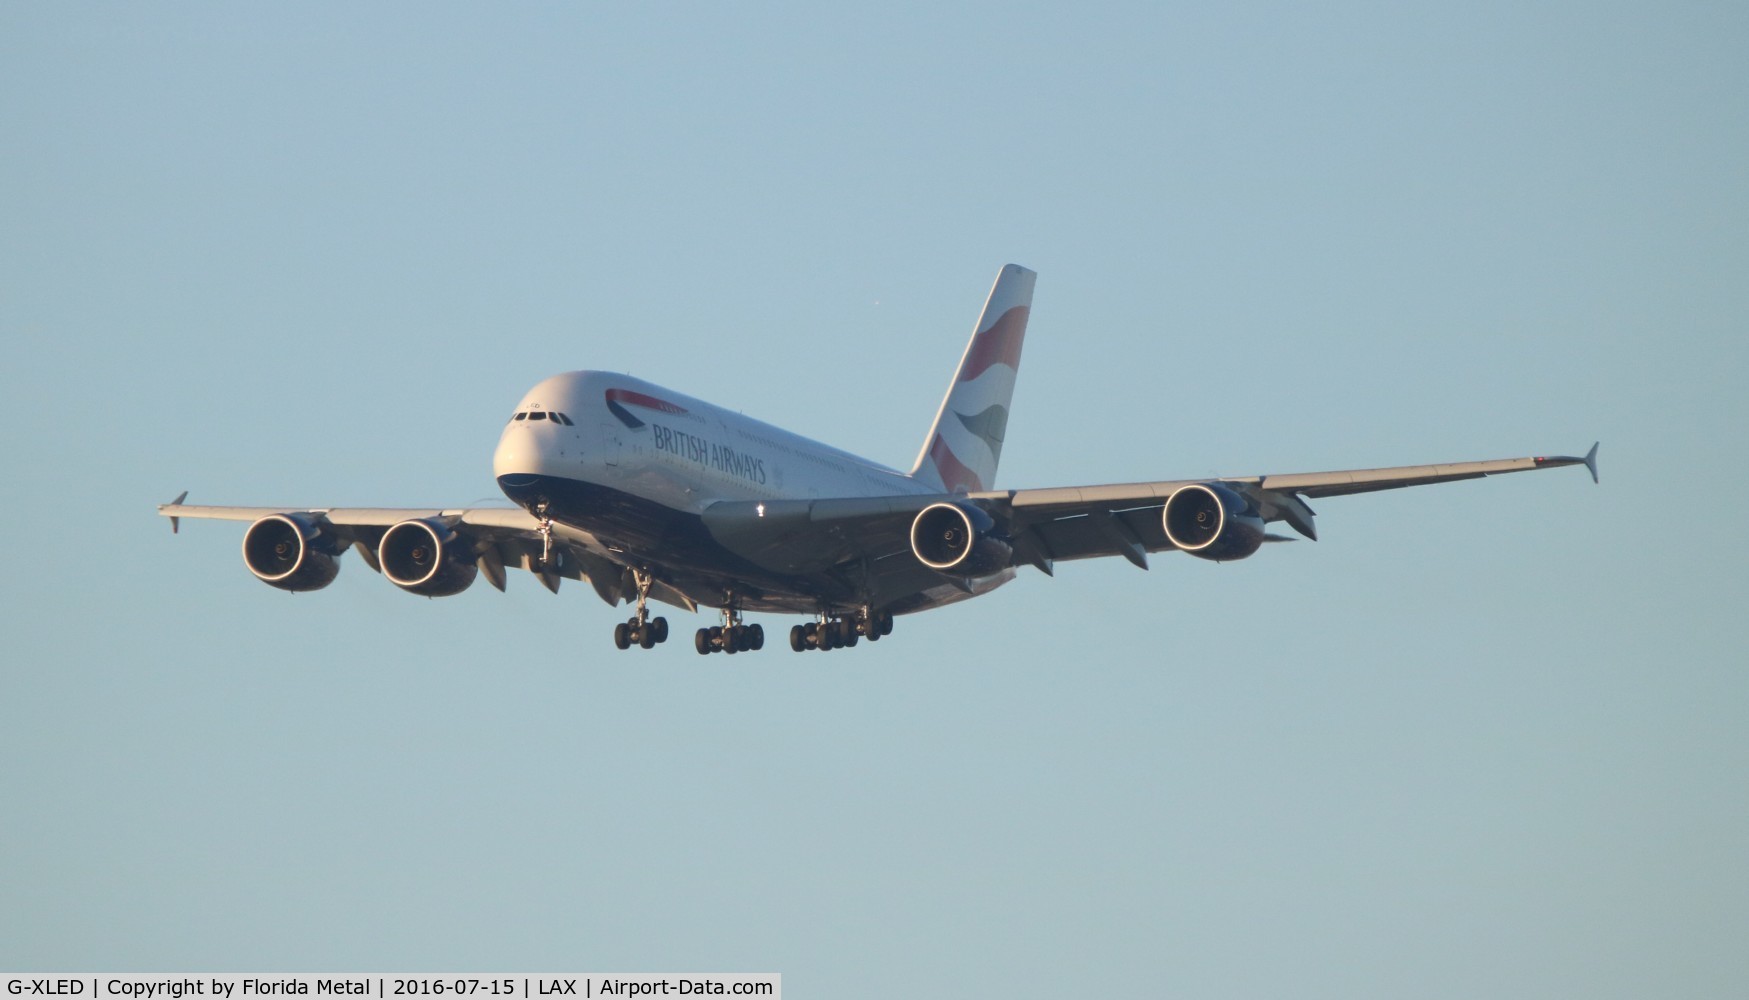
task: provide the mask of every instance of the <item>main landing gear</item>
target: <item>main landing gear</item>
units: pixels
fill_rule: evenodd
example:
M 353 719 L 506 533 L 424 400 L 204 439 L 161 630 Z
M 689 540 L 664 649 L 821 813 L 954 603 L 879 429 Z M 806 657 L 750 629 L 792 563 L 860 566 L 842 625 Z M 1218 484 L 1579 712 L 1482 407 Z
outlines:
M 733 653 L 760 650 L 764 643 L 764 631 L 760 624 L 743 625 L 740 611 L 726 607 L 722 612 L 724 624 L 698 629 L 695 634 L 695 648 L 699 654 L 706 655 L 717 652 Z
M 614 627 L 614 642 L 617 649 L 624 650 L 635 644 L 644 649 L 650 649 L 668 638 L 669 631 L 666 619 L 662 617 L 649 618 L 647 606 L 648 594 L 653 581 L 649 572 L 633 568 L 633 579 L 638 591 L 635 615 L 627 621 Z
M 856 646 L 861 636 L 872 642 L 891 633 L 894 623 L 893 614 L 865 609 L 862 613 L 855 616 L 833 616 L 822 613 L 816 622 L 792 627 L 789 638 L 791 649 L 799 653 L 811 649 L 826 650 Z

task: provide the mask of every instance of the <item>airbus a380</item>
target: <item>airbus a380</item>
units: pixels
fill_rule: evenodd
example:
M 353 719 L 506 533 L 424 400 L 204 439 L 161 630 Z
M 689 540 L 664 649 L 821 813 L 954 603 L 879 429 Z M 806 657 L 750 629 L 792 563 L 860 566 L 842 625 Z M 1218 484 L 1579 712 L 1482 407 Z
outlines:
M 1177 550 L 1206 561 L 1244 560 L 1278 537 L 1266 529 L 1276 521 L 1315 541 L 1312 499 L 1581 464 L 1597 479 L 1596 445 L 1583 457 L 1538 457 L 1362 470 L 1018 490 L 994 489 L 1036 275 L 1012 263 L 1001 270 L 912 470 L 904 473 L 627 375 L 583 370 L 551 376 L 525 393 L 506 424 L 492 460 L 497 483 L 516 508 L 415 509 L 227 507 L 171 503 L 158 507 L 177 529 L 181 517 L 250 521 L 242 541 L 243 562 L 258 579 L 283 591 L 314 591 L 332 583 L 347 549 L 405 591 L 432 597 L 459 594 L 481 576 L 503 591 L 510 566 L 531 572 L 555 594 L 564 578 L 588 583 L 606 603 L 634 605 L 632 617 L 614 627 L 615 646 L 650 648 L 669 637 L 667 619 L 649 615 L 650 599 L 688 609 L 720 608 L 721 624 L 695 631 L 698 653 L 749 651 L 764 646 L 762 625 L 743 623 L 743 612 L 793 613 L 813 619 L 790 629 L 790 648 L 829 650 L 890 634 L 896 615 L 928 610 L 989 592 L 1029 565 L 1049 575 L 1057 561 L 1117 555 L 1146 570 L 1150 553 Z

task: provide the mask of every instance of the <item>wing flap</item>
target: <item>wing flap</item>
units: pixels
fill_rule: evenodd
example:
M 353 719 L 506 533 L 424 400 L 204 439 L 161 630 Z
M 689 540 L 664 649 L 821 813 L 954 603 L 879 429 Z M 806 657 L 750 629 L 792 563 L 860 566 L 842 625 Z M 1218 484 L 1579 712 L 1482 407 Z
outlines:
M 1585 457 L 1546 456 L 1354 470 L 1112 484 L 974 493 L 970 499 L 1005 503 L 1017 513 L 1041 514 L 1082 513 L 1097 509 L 1118 510 L 1163 504 L 1176 490 L 1195 483 L 1220 482 L 1272 492 L 1313 498 L 1344 495 L 1477 478 L 1514 472 L 1539 470 L 1584 464 L 1596 479 L 1596 444 Z
M 1263 476 L 1257 481 L 1265 489 L 1296 493 L 1309 497 L 1335 496 L 1478 478 L 1500 474 L 1590 463 L 1584 458 L 1559 456 L 1555 457 L 1535 457 L 1321 473 L 1309 473 Z
M 1122 556 L 1140 569 L 1148 569 L 1146 554 L 1174 548 L 1166 538 L 1158 509 L 1141 508 L 1119 511 L 1095 510 L 1035 521 L 1026 524 L 1020 533 L 1035 536 L 1042 544 L 1046 557 L 1054 561 L 1073 560 L 1106 556 Z

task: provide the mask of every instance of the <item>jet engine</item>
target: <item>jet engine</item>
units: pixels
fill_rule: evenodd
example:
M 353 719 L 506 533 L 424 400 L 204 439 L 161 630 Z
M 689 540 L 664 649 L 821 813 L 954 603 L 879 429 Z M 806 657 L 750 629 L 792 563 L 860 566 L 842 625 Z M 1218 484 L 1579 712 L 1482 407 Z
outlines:
M 465 538 L 438 521 L 415 519 L 396 523 L 385 532 L 378 546 L 378 559 L 383 575 L 396 585 L 407 591 L 429 597 L 454 595 L 467 589 L 475 579 L 478 570 L 471 544 Z
M 306 515 L 292 514 L 277 514 L 264 517 L 251 524 L 243 539 L 242 552 L 246 565 L 257 578 L 273 587 L 292 592 L 317 590 L 327 586 L 336 578 L 339 569 L 331 540 L 318 522 Z
M 914 519 L 910 535 L 913 552 L 924 565 L 940 572 L 969 577 L 998 572 L 1011 564 L 1012 550 L 1007 541 L 995 535 L 996 523 L 983 509 L 971 504 L 936 503 L 924 509 Z
M 1266 538 L 1264 521 L 1249 500 L 1222 484 L 1206 483 L 1182 487 L 1172 494 L 1164 506 L 1163 519 L 1165 533 L 1174 546 L 1190 555 L 1209 560 L 1222 561 L 1243 559 L 1256 552 Z

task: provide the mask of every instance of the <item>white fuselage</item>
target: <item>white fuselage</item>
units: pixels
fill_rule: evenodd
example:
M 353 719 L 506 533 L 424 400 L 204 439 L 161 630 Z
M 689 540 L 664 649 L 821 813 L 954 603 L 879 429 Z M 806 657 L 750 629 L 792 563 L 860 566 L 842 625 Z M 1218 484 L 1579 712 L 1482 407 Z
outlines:
M 895 470 L 711 404 L 622 374 L 579 370 L 550 377 L 526 392 L 500 439 L 493 460 L 495 477 L 542 476 L 605 487 L 678 512 L 698 514 L 715 501 L 927 494 L 934 491 Z
M 569 537 L 602 558 L 652 569 L 671 587 L 701 604 L 720 606 L 731 600 L 749 610 L 803 612 L 849 600 L 852 591 L 901 613 L 957 602 L 1012 580 L 1012 568 L 967 582 L 929 574 L 902 583 L 896 593 L 865 591 L 842 579 L 758 568 L 722 549 L 702 520 L 712 504 L 939 495 L 940 490 L 887 467 L 651 383 L 614 373 L 579 371 L 549 377 L 524 394 L 494 453 L 494 474 L 507 497 L 530 512 L 574 530 Z

